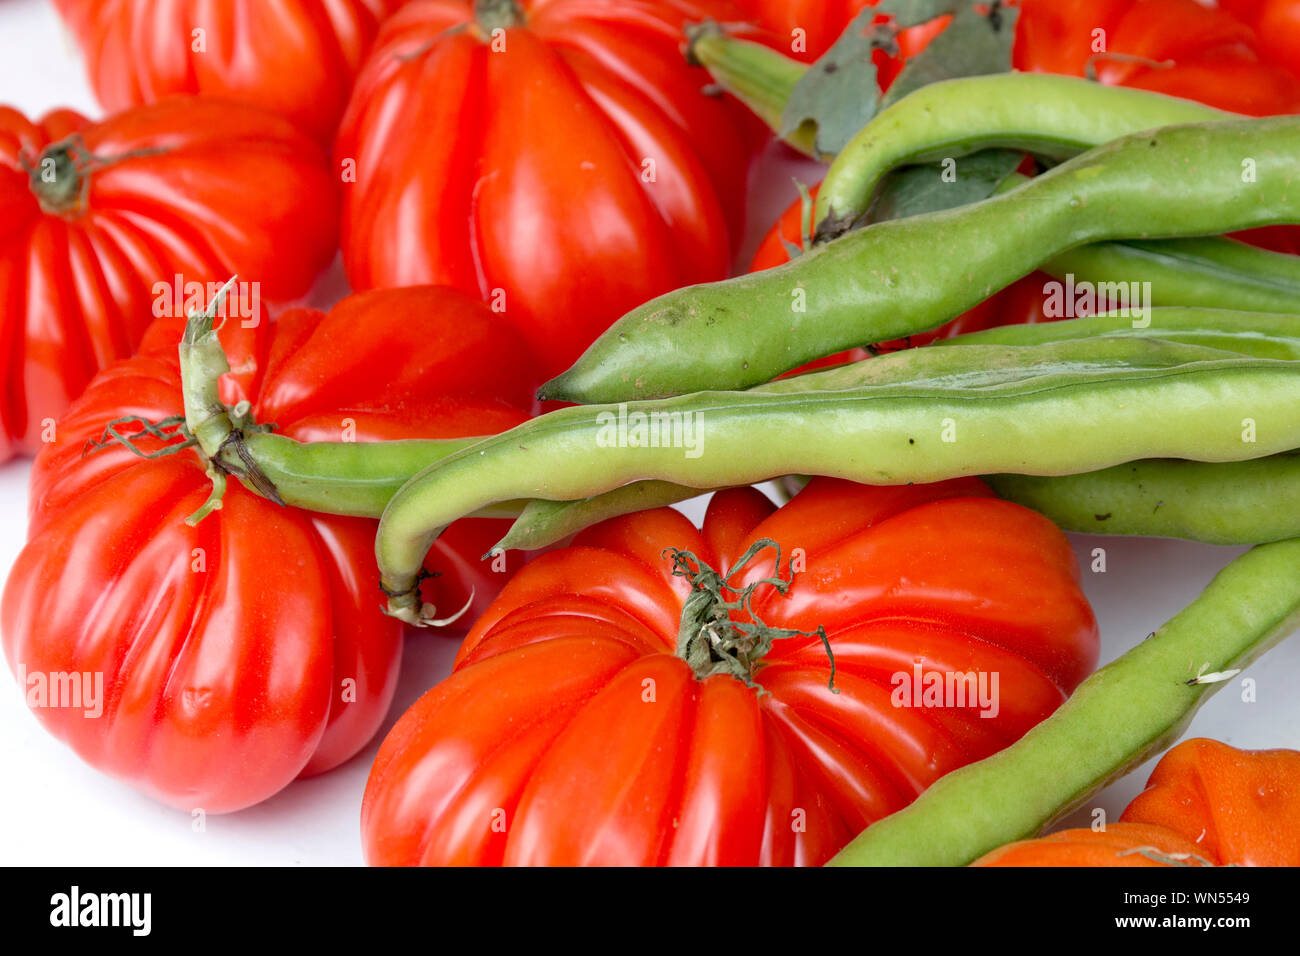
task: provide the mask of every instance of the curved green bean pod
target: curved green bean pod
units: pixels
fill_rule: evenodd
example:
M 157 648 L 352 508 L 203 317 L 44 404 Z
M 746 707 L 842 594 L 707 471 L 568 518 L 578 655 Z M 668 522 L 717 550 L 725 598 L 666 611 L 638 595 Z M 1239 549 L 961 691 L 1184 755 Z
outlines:
M 1219 545 L 1255 545 L 1300 536 L 1300 453 L 1293 452 L 1240 462 L 1208 463 L 1166 459 L 1132 462 L 1089 473 L 1056 477 L 1009 475 L 982 476 L 1000 497 L 1038 511 L 1066 530 L 1094 534 L 1175 538 Z M 552 545 L 604 520 L 642 510 L 673 505 L 700 495 L 703 490 L 659 481 L 641 481 L 579 501 L 529 501 L 494 551 L 533 550 Z
M 1004 473 L 1070 475 L 1152 456 L 1231 462 L 1300 448 L 1300 363 L 1235 356 L 1167 367 L 1101 369 L 1089 377 L 1074 370 L 1058 377 L 1044 371 L 1025 380 L 978 388 L 895 386 L 785 393 L 705 392 L 659 402 L 561 409 L 451 455 L 415 477 L 394 495 L 382 517 L 375 548 L 391 613 L 415 624 L 431 616 L 419 607 L 415 581 L 427 550 L 448 523 L 496 502 L 520 498 L 582 500 L 646 478 L 703 489 L 755 483 L 786 474 L 830 475 L 879 485 L 934 481 L 959 476 Z M 957 360 L 967 350 L 947 349 Z
M 886 341 L 934 328 L 1056 256 L 1085 243 L 1116 239 L 1207 235 L 1254 226 L 1300 221 L 1300 116 L 1171 127 L 1100 146 L 1005 194 L 962 208 L 876 224 L 815 249 L 780 267 L 722 282 L 690 287 L 661 296 L 616 321 L 569 370 L 540 389 L 542 397 L 580 402 L 606 402 L 756 385 L 811 360 L 865 343 Z
M 271 433 L 256 433 L 245 436 L 244 446 L 286 505 L 323 513 L 374 518 L 379 518 L 394 493 L 414 475 L 449 455 L 476 444 L 482 438 L 411 440 L 372 442 L 301 442 Z M 517 517 L 525 506 L 524 502 L 502 502 L 475 517 Z M 242 464 L 229 447 L 219 457 L 231 466 Z
M 836 866 L 965 865 L 998 846 L 1035 835 L 1180 736 L 1201 703 L 1223 685 L 1222 681 L 1196 682 L 1198 674 L 1218 674 L 1244 667 L 1300 626 L 1300 539 L 1261 545 L 1229 564 L 1193 603 L 1140 644 L 1087 679 L 1055 713 L 998 754 L 944 776 L 922 794 L 911 806 L 872 825 L 829 862 Z
M 1036 510 L 1067 530 L 1098 534 L 1179 538 L 1221 545 L 1259 544 L 1300 536 L 1300 453 L 1294 452 L 1243 462 L 1213 463 L 1167 460 L 1139 461 L 1085 474 L 1047 478 L 1015 475 L 997 475 L 984 478 L 1001 497 Z
M 819 191 L 816 210 L 816 242 L 835 238 L 865 216 L 879 181 L 895 167 L 964 155 L 989 147 L 1017 148 L 1059 160 L 1123 136 L 1170 125 L 1229 119 L 1236 115 L 1200 103 L 1137 89 L 1109 86 L 1079 78 L 1049 74 L 1004 73 L 947 80 L 923 86 L 887 108 L 868 123 L 835 158 Z

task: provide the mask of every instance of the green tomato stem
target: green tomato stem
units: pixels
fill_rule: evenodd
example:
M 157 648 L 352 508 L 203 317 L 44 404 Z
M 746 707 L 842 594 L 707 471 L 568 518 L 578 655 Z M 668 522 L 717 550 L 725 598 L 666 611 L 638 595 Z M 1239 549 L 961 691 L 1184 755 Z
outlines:
M 1189 607 L 1117 660 L 1095 673 L 1052 715 L 999 754 L 946 775 L 924 792 L 911 806 L 872 825 L 829 862 L 835 866 L 965 866 L 998 846 L 1035 836 L 1111 782 L 1174 742 L 1184 731 L 1199 706 L 1225 683 L 1197 681 L 1198 676 L 1242 669 L 1300 626 L 1300 539 L 1261 545 L 1228 565 Z
M 195 524 L 220 506 L 228 475 L 235 475 L 248 489 L 280 504 L 331 514 L 379 518 L 392 495 L 414 475 L 443 458 L 478 443 L 479 437 L 378 442 L 301 442 L 270 433 L 267 426 L 253 424 L 246 402 L 236 409 L 228 408 L 219 397 L 220 378 L 231 370 L 213 321 L 218 305 L 235 278 L 231 279 L 202 314 L 190 315 L 179 347 L 185 430 L 196 443 L 214 484 L 213 494 L 190 520 Z M 515 517 L 523 510 L 524 502 L 499 502 L 483 512 L 481 517 Z
M 706 68 L 718 86 L 738 99 L 778 136 L 783 126 L 783 113 L 797 84 L 809 70 L 808 66 L 760 44 L 730 37 L 722 26 L 712 21 L 687 26 L 687 60 Z M 816 126 L 806 121 L 793 133 L 782 138 L 784 142 L 810 158 L 822 159 L 815 147 Z

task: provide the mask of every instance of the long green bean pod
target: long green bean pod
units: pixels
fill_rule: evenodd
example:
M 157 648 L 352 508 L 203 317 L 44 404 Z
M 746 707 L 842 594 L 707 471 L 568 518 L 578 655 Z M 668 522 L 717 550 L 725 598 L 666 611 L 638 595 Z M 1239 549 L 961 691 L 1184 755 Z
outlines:
M 1243 462 L 1211 463 L 1168 460 L 1139 461 L 1079 475 L 1052 477 L 997 475 L 984 478 L 1000 496 L 1040 512 L 1067 530 L 1099 534 L 1130 535 L 1177 538 L 1223 545 L 1260 544 L 1300 536 L 1300 453 L 1292 452 Z
M 1300 453 L 1293 452 L 1240 462 L 1208 463 L 1166 459 L 1138 461 L 1080 475 L 1054 476 L 992 475 L 983 478 L 1001 497 L 1040 512 L 1066 530 L 1094 534 L 1175 538 L 1219 545 L 1255 545 L 1300 536 Z M 541 549 L 608 519 L 643 510 L 677 504 L 701 494 L 703 490 L 649 479 L 578 501 L 529 501 L 493 551 Z
M 615 322 L 570 369 L 541 388 L 543 397 L 582 402 L 608 402 L 756 385 L 817 358 L 866 343 L 886 341 L 934 328 L 1060 254 L 1090 242 L 1130 238 L 1188 237 L 1300 220 L 1300 117 L 1292 116 L 1165 128 L 1100 146 L 1007 193 L 959 209 L 879 223 L 815 249 L 782 266 L 724 282 L 689 287 L 655 299 Z
M 819 191 L 816 210 L 816 241 L 830 240 L 848 230 L 866 214 L 877 186 L 887 173 L 898 166 L 953 158 L 991 147 L 1012 147 L 1059 160 L 1120 137 L 1165 126 L 1229 119 L 1236 115 L 1197 102 L 1141 90 L 1109 86 L 1075 77 L 1046 74 L 1003 73 L 947 80 L 923 86 L 888 107 L 864 127 L 835 158 Z
M 1254 312 L 1193 307 L 1155 308 L 1140 318 L 1112 313 L 1044 323 L 1007 325 L 935 341 L 920 351 L 980 345 L 1031 346 L 1104 338 L 1137 337 L 1183 344 L 1195 344 L 1259 358 L 1300 359 L 1300 314 Z M 818 382 L 811 374 L 781 381 Z M 781 383 L 769 383 L 754 390 L 767 390 Z M 836 371 L 841 374 L 855 366 L 840 366 Z M 824 371 L 812 374 L 828 377 Z
M 1166 461 L 1150 461 L 1081 476 L 1061 477 L 995 476 L 989 479 L 1005 496 L 1043 512 L 1071 530 L 1186 538 L 1210 543 L 1255 544 L 1300 535 L 1300 503 L 1300 461 L 1264 459 L 1233 465 Z M 884 381 L 920 383 L 928 376 L 954 382 L 958 376 L 987 383 L 1008 372 L 1006 354 L 983 351 L 954 365 L 954 357 L 933 350 L 975 345 L 1032 346 L 1109 337 L 1136 337 L 1206 347 L 1258 358 L 1300 359 L 1300 316 L 1191 308 L 1153 308 L 1139 329 L 1130 317 L 1112 314 L 1034 325 L 1009 326 L 943 339 L 923 349 L 885 355 L 848 366 L 816 372 L 757 387 L 750 392 L 773 393 L 855 387 Z M 552 544 L 602 520 L 635 511 L 674 504 L 700 494 L 702 489 L 658 481 L 642 481 L 579 501 L 534 501 L 528 503 L 497 548 L 530 550 Z M 1021 370 L 1043 362 L 1052 352 L 1034 351 L 1020 363 Z M 1088 349 L 1065 357 L 1096 359 L 1104 354 Z
M 379 518 L 392 495 L 414 475 L 447 456 L 476 444 L 482 438 L 411 440 L 372 442 L 302 442 L 270 433 L 251 433 L 244 438 L 245 449 L 286 505 L 329 514 Z M 505 502 L 475 516 L 480 517 L 517 517 L 525 502 Z M 219 457 L 233 467 L 241 464 L 233 447 L 227 446 Z
M 1236 462 L 1300 448 L 1300 362 L 1247 357 L 1198 346 L 1128 341 L 1148 364 L 1055 367 L 1066 353 L 1052 345 L 1052 362 L 1019 378 L 994 371 L 986 384 L 968 384 L 975 348 L 926 350 L 952 358 L 952 376 L 930 364 L 926 386 L 890 383 L 835 390 L 775 392 L 705 392 L 659 402 L 565 408 L 450 455 L 396 492 L 382 518 L 375 549 L 393 614 L 414 623 L 431 616 L 418 606 L 415 582 L 426 551 L 448 523 L 496 502 L 525 498 L 571 501 L 595 496 L 639 480 L 657 480 L 702 489 L 749 484 L 788 474 L 829 475 L 880 485 L 935 481 L 958 476 L 1006 473 L 1049 475 L 1074 474 L 1150 457 Z M 1154 363 L 1157 354 L 1191 360 L 1168 366 Z M 1097 345 L 1082 339 L 1081 354 Z M 898 353 L 900 361 L 919 351 Z
M 1189 607 L 1131 650 L 1087 679 L 1054 714 L 996 755 L 946 775 L 924 792 L 911 806 L 872 825 L 830 861 L 836 866 L 965 865 L 998 846 L 1036 835 L 1106 785 L 1178 739 L 1201 703 L 1225 684 L 1221 676 L 1243 668 L 1300 626 L 1300 539 L 1260 545 L 1227 566 Z
M 1039 268 L 1056 279 L 1091 284 L 1095 288 L 1112 283 L 1147 283 L 1155 306 L 1193 306 L 1221 309 L 1300 313 L 1300 256 L 1275 252 L 1223 237 L 1150 240 L 1132 239 L 1079 246 L 1045 262 Z

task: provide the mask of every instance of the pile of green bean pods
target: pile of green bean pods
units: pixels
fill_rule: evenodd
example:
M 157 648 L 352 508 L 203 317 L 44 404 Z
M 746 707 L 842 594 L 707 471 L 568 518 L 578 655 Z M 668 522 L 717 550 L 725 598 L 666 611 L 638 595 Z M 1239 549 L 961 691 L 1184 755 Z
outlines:
M 1002 753 L 944 778 L 907 809 L 870 828 L 835 859 L 836 864 L 964 864 L 1005 842 L 1032 835 L 1178 734 L 1217 683 L 1197 676 L 1239 669 L 1293 629 L 1300 618 L 1300 263 L 1222 236 L 1247 227 L 1300 222 L 1300 117 L 1242 119 L 1162 96 L 1057 77 L 1012 74 L 938 83 L 905 97 L 870 123 L 837 159 L 820 194 L 816 245 L 782 268 L 664 295 L 622 318 L 540 396 L 582 403 L 442 455 L 393 494 L 383 514 L 375 549 L 391 614 L 416 625 L 431 621 L 439 610 L 422 604 L 417 586 L 425 554 L 443 528 L 464 515 L 523 508 L 496 550 L 546 547 L 606 518 L 682 501 L 706 491 L 795 475 L 825 475 L 884 485 L 982 475 L 1000 496 L 1043 512 L 1066 529 L 1099 533 L 1164 536 L 1257 547 L 1228 567 L 1189 609 L 1085 683 L 1057 713 Z M 827 355 L 932 329 L 1040 267 L 1061 280 L 1150 283 L 1154 305 L 1034 325 L 1006 326 L 784 378 L 777 376 Z M 1059 163 L 1031 180 L 1014 173 L 988 200 L 940 212 L 870 223 L 873 193 L 895 167 L 1007 145 Z M 793 67 L 752 96 L 759 101 L 798 79 Z M 1065 769 L 1054 763 L 1065 749 L 1076 756 Z
M 661 397 L 713 388 L 738 389 L 760 384 L 815 359 L 863 344 L 885 341 L 933 329 L 1059 255 L 1088 243 L 1112 240 L 1193 237 L 1300 220 L 1300 116 L 1182 125 L 1128 136 L 1093 149 L 1008 192 L 968 207 L 870 225 L 812 250 L 784 266 L 723 282 L 690 287 L 657 298 L 620 319 L 566 372 L 543 387 L 544 397 L 579 402 L 612 402 Z M 936 270 L 936 262 L 960 264 Z

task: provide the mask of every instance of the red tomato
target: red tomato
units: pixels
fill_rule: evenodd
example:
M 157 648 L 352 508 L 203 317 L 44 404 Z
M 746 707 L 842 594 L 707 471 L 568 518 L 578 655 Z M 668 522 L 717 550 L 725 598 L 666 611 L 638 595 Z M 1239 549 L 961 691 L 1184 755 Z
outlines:
M 1131 86 L 1204 102 L 1223 109 L 1255 115 L 1300 111 L 1300 80 L 1277 65 L 1260 61 L 1258 37 L 1250 25 L 1229 12 L 1190 0 L 1022 0 L 1014 57 L 1017 69 L 1084 75 L 1090 61 L 1102 83 Z M 1151 62 L 1134 62 L 1134 56 Z M 1106 53 L 1124 55 L 1107 58 Z
M 223 282 L 232 275 L 259 285 L 264 299 L 281 302 L 302 296 L 335 253 L 337 232 L 336 181 L 321 150 L 283 119 L 218 100 L 179 97 L 155 105 L 131 109 L 96 124 L 69 110 L 54 111 L 35 124 L 9 108 L 0 107 L 0 352 L 4 385 L 0 400 L 0 461 L 17 451 L 36 452 L 43 434 L 100 367 L 131 353 L 158 309 L 161 293 L 181 282 Z
M 523 567 L 465 639 L 452 676 L 426 694 L 399 720 L 380 749 L 363 800 L 361 832 L 371 864 L 821 864 L 866 825 L 902 807 L 942 774 L 1001 749 L 1054 710 L 1093 666 L 1098 652 L 1095 619 L 1078 586 L 1078 566 L 1061 531 L 1032 511 L 998 500 L 976 479 L 886 489 L 818 477 L 780 511 L 754 488 L 718 492 L 700 531 L 670 508 L 607 521 Z M 834 650 L 836 694 L 828 690 L 828 655 L 816 635 L 781 639 L 752 671 L 752 686 L 728 673 L 699 677 L 675 651 L 688 582 L 673 575 L 663 549 L 685 548 L 725 575 L 751 544 L 767 537 L 799 560 L 787 597 L 760 583 L 751 606 L 771 626 L 809 631 L 823 625 Z M 936 698 L 923 708 L 903 688 L 920 667 L 927 673 L 999 674 L 997 715 Z M 741 587 L 774 570 L 768 553 L 731 583 Z
M 313 514 L 272 504 L 231 480 L 222 507 L 191 529 L 184 521 L 210 494 L 202 461 L 192 450 L 146 461 L 118 445 L 84 454 L 109 421 L 134 414 L 156 421 L 181 412 L 176 319 L 155 323 L 138 356 L 103 370 L 58 426 L 58 439 L 43 450 L 33 465 L 29 538 L 8 579 L 0 612 L 6 655 L 43 724 L 92 765 L 175 807 L 224 813 L 264 800 L 298 776 L 323 772 L 352 756 L 375 733 L 392 697 L 401 650 L 401 627 L 383 614 L 373 554 L 374 521 Z M 361 294 L 345 300 L 328 314 L 300 308 L 286 312 L 273 326 L 246 330 L 230 319 L 223 334 L 238 380 L 225 382 L 228 402 L 251 397 L 256 418 L 297 439 L 365 440 L 483 434 L 510 427 L 528 418 L 534 376 L 517 358 L 523 348 L 499 328 L 486 307 L 453 290 L 426 287 Z M 484 605 L 505 579 L 477 560 L 504 531 L 503 521 L 463 521 L 439 541 L 429 569 L 444 574 L 427 582 L 439 607 L 460 608 L 472 586 Z M 101 674 L 102 716 L 33 701 L 31 675 Z M 140 447 L 151 451 L 162 444 L 149 438 Z
M 1257 37 L 1257 47 L 1262 57 L 1300 77 L 1300 3 L 1295 0 L 1264 0 L 1258 18 L 1254 21 Z
M 684 284 L 724 277 L 729 263 L 728 217 L 738 232 L 749 152 L 736 105 L 703 94 L 708 74 L 685 64 L 680 45 L 686 21 L 735 19 L 726 0 L 539 0 L 472 5 L 464 0 L 415 0 L 386 21 L 358 80 L 335 147 L 340 163 L 355 162 L 356 181 L 345 187 L 342 249 L 354 289 L 437 281 L 482 296 L 523 331 L 551 374 L 566 368 L 612 320 L 651 297 Z
M 1128 805 L 1119 822 L 1101 831 L 1080 828 L 1057 832 L 1044 838 L 1007 845 L 984 856 L 975 866 L 1148 866 L 1189 865 L 1300 866 L 1300 752 L 1293 750 L 1243 751 L 1212 740 L 1196 737 L 1173 748 L 1158 762 L 1145 790 Z
M 55 0 L 56 8 L 71 29 L 85 55 L 88 75 L 99 101 L 111 112 L 179 93 L 209 93 L 229 96 L 287 117 L 319 141 L 327 142 L 334 132 L 361 61 L 382 20 L 404 0 L 201 0 Z

